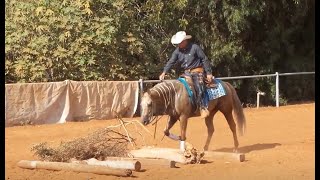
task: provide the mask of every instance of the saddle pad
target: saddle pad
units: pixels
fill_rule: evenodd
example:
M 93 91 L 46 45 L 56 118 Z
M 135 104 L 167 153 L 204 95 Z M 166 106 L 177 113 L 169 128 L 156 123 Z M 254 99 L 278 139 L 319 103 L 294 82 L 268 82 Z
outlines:
M 193 93 L 188 84 L 186 80 L 184 79 L 186 78 L 178 78 L 178 79 L 185 87 L 188 93 L 189 97 L 190 100 L 192 104 L 194 104 L 193 99 Z
M 209 100 L 213 100 L 226 95 L 226 92 L 224 88 L 221 83 L 221 80 L 215 79 L 217 86 L 216 88 L 207 88 L 207 92 Z

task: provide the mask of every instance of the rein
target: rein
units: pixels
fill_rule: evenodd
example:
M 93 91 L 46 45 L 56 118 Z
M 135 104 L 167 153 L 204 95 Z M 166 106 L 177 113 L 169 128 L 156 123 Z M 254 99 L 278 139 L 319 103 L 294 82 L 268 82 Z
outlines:
M 159 118 L 159 116 L 153 116 L 154 112 L 153 111 L 154 107 L 153 106 L 153 102 L 152 104 L 151 111 L 149 117 L 150 118 L 149 122 L 152 123 L 154 120 L 155 122 L 151 125 L 155 125 L 154 136 L 153 137 L 155 140 L 157 127 L 157 123 L 163 116 L 162 114 Z M 165 110 L 166 112 L 166 109 Z
M 165 88 L 161 86 L 160 88 L 159 86 L 157 90 L 153 89 L 159 94 L 159 97 L 161 97 L 160 93 L 161 93 L 164 99 L 165 104 L 165 108 L 162 114 L 166 114 L 164 113 L 167 112 L 168 108 L 171 103 L 172 99 L 172 95 L 169 93 L 168 97 L 164 94 L 165 90 Z M 152 123 L 152 125 L 155 125 L 154 136 L 154 140 L 155 138 L 155 136 L 157 127 L 157 123 L 163 116 L 164 115 L 160 115 L 154 116 L 154 104 L 152 101 L 151 110 L 149 113 L 149 123 Z M 176 95 L 176 92 L 172 83 L 172 87 L 174 90 Z M 170 89 L 167 85 L 166 88 L 170 91 L 171 87 Z

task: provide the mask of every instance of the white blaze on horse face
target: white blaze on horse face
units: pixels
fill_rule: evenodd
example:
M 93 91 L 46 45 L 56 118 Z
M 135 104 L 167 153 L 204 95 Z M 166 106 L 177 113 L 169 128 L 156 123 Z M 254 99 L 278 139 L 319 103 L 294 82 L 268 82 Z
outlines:
M 151 106 L 152 102 L 151 97 L 148 93 L 145 93 L 142 98 L 141 101 L 141 116 L 143 117 L 148 116 L 149 112 L 150 112 L 152 107 Z

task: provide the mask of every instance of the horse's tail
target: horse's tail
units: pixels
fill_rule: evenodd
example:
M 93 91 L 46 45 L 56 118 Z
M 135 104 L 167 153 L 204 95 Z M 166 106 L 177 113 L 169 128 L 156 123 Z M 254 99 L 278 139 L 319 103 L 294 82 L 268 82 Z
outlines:
M 234 87 L 229 84 L 229 86 L 232 92 L 233 104 L 233 108 L 235 116 L 237 123 L 238 131 L 240 136 L 244 135 L 244 134 L 246 130 L 246 118 L 245 118 L 242 106 L 240 100 Z

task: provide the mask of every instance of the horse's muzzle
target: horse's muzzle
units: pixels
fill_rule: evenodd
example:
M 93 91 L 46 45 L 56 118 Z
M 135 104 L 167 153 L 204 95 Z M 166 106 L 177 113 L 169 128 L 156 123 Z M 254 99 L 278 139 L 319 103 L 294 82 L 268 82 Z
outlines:
M 142 117 L 141 121 L 144 126 L 145 124 L 145 126 L 149 124 L 150 122 L 149 123 L 149 118 L 145 116 L 146 117 Z

